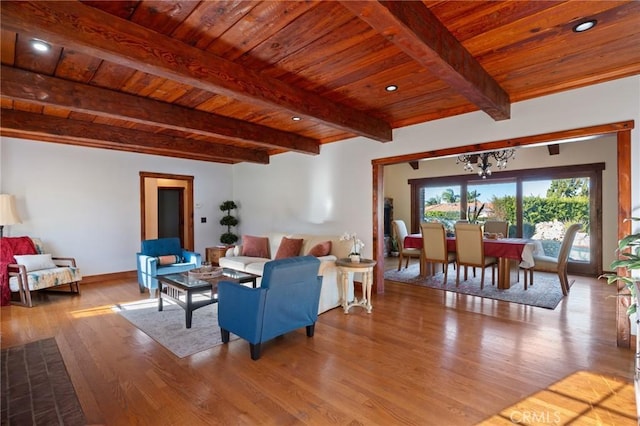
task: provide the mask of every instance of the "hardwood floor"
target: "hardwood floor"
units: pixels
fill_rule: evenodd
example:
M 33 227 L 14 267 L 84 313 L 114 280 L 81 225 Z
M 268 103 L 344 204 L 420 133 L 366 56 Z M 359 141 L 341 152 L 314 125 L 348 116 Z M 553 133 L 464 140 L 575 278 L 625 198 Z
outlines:
M 308 424 L 388 425 L 549 424 L 636 424 L 632 384 L 633 351 L 616 347 L 614 289 L 601 281 L 575 276 L 575 282 L 570 293 L 554 311 L 389 282 L 385 282 L 386 294 L 373 296 L 373 313 L 354 307 L 347 316 L 338 308 L 320 315 L 313 338 L 306 338 L 304 328 L 264 344 L 261 360 L 251 361 L 247 342 L 238 340 L 180 360 L 111 310 L 111 305 L 143 298 L 134 279 L 83 285 L 81 296 L 47 295 L 36 298 L 34 309 L 12 306 L 0 309 L 3 348 L 53 336 L 57 342 L 89 424 L 113 425 Z

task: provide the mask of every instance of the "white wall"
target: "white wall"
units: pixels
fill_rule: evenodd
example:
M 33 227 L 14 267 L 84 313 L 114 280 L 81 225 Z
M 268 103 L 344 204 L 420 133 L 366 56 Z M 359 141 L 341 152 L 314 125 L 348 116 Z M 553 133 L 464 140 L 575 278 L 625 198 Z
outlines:
M 364 255 L 372 256 L 372 160 L 406 154 L 578 128 L 636 119 L 636 127 L 632 132 L 632 205 L 636 215 L 640 215 L 640 134 L 638 129 L 640 113 L 640 75 L 513 104 L 511 120 L 495 122 L 481 111 L 394 130 L 393 142 L 381 143 L 359 137 L 347 141 L 323 145 L 319 156 L 312 157 L 294 153 L 281 154 L 272 158 L 272 164 L 268 166 L 241 164 L 234 166 L 234 198 L 241 203 L 240 215 L 243 223 L 241 233 L 264 233 L 274 230 L 293 231 L 303 229 L 311 231 L 317 229 L 327 233 L 356 232 L 365 242 Z
M 5 226 L 5 236 L 29 235 L 41 238 L 48 250 L 55 254 L 75 257 L 84 275 L 91 275 L 136 270 L 135 254 L 140 248 L 141 225 L 140 212 L 140 171 L 194 176 L 194 227 L 195 249 L 204 255 L 205 247 L 218 244 L 220 235 L 225 229 L 218 223 L 222 215 L 218 207 L 221 202 L 232 198 L 232 168 L 228 165 L 123 152 L 9 138 L 0 138 L 1 163 L 0 174 L 1 192 L 15 195 L 22 224 Z M 202 216 L 207 218 L 207 224 L 199 223 Z
M 232 166 L 112 151 L 2 138 L 0 148 L 0 192 L 17 195 L 18 211 L 26 219 L 23 224 L 5 228 L 11 236 L 28 234 L 42 237 L 56 253 L 76 256 L 85 274 L 89 275 L 135 269 L 135 253 L 139 246 L 140 228 L 138 171 L 195 175 L 195 203 L 203 206 L 195 212 L 196 249 L 203 254 L 205 246 L 217 243 L 220 231 L 218 204 L 227 199 L 234 199 L 240 205 L 238 234 L 261 234 L 276 230 L 280 231 L 340 234 L 345 231 L 356 232 L 365 242 L 364 255 L 372 256 L 372 173 L 371 160 L 412 153 L 628 120 L 637 120 L 640 116 L 640 75 L 514 104 L 510 120 L 495 122 L 482 111 L 394 130 L 394 142 L 382 143 L 363 138 L 323 145 L 319 156 L 290 153 L 273 156 L 270 165 L 241 164 Z M 635 215 L 640 216 L 640 122 L 632 133 L 632 201 Z M 208 224 L 200 225 L 200 216 L 208 217 Z
M 607 135 L 596 139 L 578 142 L 560 144 L 560 155 L 549 156 L 547 147 L 543 146 L 520 148 L 516 151 L 515 158 L 509 161 L 507 170 L 516 170 L 534 168 L 600 163 L 605 163 L 605 169 L 602 174 L 603 184 L 603 265 L 606 270 L 615 257 L 615 250 L 617 246 L 617 214 L 618 210 L 617 193 L 617 135 Z M 414 170 L 407 164 L 401 164 L 385 166 L 384 173 L 384 196 L 394 198 L 394 219 L 404 219 L 408 225 L 411 221 L 411 205 L 409 179 L 439 176 L 458 175 L 465 174 L 460 164 L 456 164 L 456 157 L 450 157 L 439 159 L 432 159 L 419 162 L 419 170 Z M 500 179 L 500 171 L 493 167 L 494 174 L 486 180 Z

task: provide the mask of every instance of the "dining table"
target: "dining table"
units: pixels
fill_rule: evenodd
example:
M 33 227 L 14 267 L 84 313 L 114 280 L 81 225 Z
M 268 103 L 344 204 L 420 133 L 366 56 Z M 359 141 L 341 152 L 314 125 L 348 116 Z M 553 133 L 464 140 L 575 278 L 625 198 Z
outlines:
M 496 257 L 498 260 L 498 288 L 502 289 L 506 289 L 510 288 L 513 277 L 517 279 L 518 268 L 529 268 L 534 266 L 534 255 L 539 249 L 539 245 L 532 240 L 521 238 L 484 238 L 483 241 L 484 252 L 485 256 Z M 422 249 L 423 245 L 422 234 L 408 234 L 403 241 L 404 248 L 409 248 Z M 456 241 L 455 237 L 447 237 L 447 251 L 456 253 Z M 426 262 L 421 258 L 420 265 L 420 276 L 426 276 Z

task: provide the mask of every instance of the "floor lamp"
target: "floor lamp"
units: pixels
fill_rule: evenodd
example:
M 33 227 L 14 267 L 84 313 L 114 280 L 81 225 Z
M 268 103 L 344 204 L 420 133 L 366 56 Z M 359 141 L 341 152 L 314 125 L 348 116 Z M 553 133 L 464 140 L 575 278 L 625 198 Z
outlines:
M 21 222 L 17 214 L 15 206 L 15 199 L 13 195 L 5 194 L 0 194 L 0 238 L 4 237 L 3 236 L 3 229 L 5 225 L 11 225 L 16 224 Z

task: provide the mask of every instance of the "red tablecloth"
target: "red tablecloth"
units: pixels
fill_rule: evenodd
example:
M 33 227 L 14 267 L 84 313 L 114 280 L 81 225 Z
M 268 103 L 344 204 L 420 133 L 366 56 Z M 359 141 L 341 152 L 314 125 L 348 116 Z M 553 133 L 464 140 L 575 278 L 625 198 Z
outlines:
M 520 238 L 504 238 L 502 239 L 484 239 L 484 250 L 486 256 L 513 259 L 518 260 L 522 260 L 522 253 L 526 245 L 532 241 Z M 423 244 L 421 234 L 411 234 L 404 238 L 404 248 L 416 248 L 421 249 Z M 456 252 L 456 241 L 454 237 L 449 237 L 447 240 L 447 246 L 449 252 Z

